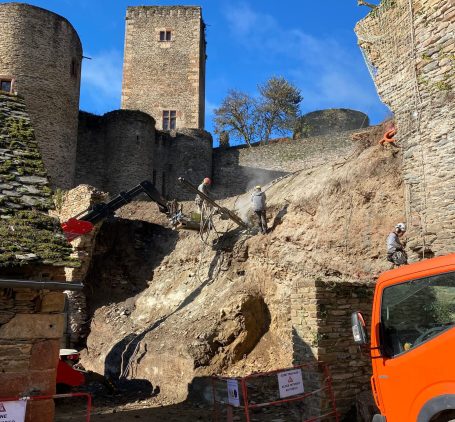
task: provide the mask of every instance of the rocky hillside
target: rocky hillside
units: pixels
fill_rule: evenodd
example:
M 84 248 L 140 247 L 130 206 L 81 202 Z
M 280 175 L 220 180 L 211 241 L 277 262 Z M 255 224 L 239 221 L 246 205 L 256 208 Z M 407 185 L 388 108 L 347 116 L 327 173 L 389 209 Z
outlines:
M 373 146 L 363 147 L 359 145 L 347 155 L 338 157 L 314 168 L 287 176 L 266 187 L 268 199 L 268 217 L 271 230 L 268 235 L 253 235 L 240 231 L 233 223 L 215 219 L 215 231 L 203 240 L 197 232 L 173 231 L 161 225 L 165 223 L 154 205 L 146 202 L 135 202 L 123 208 L 120 214 L 123 219 L 104 222 L 97 238 L 91 268 L 86 280 L 90 309 L 93 315 L 83 363 L 87 368 L 118 378 L 124 376 L 160 387 L 159 403 L 185 400 L 190 383 L 197 389 L 197 380 L 213 373 L 238 374 L 287 366 L 293 362 L 290 314 L 290 295 L 294 284 L 304 277 L 329 277 L 341 280 L 370 280 L 389 266 L 384 257 L 384 244 L 386 235 L 396 222 L 404 219 L 403 190 L 399 173 L 401 155 L 374 142 Z M 249 218 L 249 193 L 225 201 L 224 205 Z

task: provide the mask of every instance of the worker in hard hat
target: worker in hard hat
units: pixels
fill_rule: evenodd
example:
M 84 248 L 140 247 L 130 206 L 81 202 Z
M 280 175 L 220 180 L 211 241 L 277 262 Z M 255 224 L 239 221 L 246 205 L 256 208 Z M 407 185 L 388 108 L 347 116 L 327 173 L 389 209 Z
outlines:
M 405 223 L 398 223 L 390 234 L 387 238 L 387 260 L 397 266 L 399 266 L 407 264 L 407 255 L 404 249 L 404 247 L 400 239 L 402 238 L 406 231 L 406 227 Z
M 266 195 L 262 190 L 260 185 L 255 186 L 255 187 L 251 197 L 252 211 L 257 215 L 258 219 L 258 224 L 260 229 L 263 234 L 267 233 L 266 207 Z
M 206 177 L 205 177 L 202 182 L 198 187 L 198 191 L 208 196 L 210 192 L 209 187 L 210 186 L 212 182 L 210 178 Z M 205 202 L 198 194 L 195 199 L 195 202 L 198 208 L 200 214 L 202 215 L 203 208 L 205 204 Z

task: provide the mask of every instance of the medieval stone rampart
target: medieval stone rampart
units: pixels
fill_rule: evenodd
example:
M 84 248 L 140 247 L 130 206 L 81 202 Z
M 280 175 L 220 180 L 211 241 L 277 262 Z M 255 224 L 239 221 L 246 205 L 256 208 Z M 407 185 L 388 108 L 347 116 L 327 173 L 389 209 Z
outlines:
M 196 185 L 206 176 L 211 176 L 212 168 L 212 138 L 209 133 L 198 129 L 187 129 L 167 132 L 155 131 L 155 121 L 147 114 L 139 111 L 117 110 L 101 116 L 81 112 L 79 123 L 79 138 L 77 156 L 76 184 L 89 184 L 101 190 L 114 194 L 127 190 L 144 180 L 150 180 L 162 194 L 170 198 L 183 199 L 192 199 L 195 195 L 183 189 L 176 181 L 181 175 Z
M 82 48 L 80 40 L 72 25 L 64 18 L 52 12 L 30 5 L 19 3 L 0 3 L 0 79 L 12 79 L 12 91 L 24 97 L 31 119 L 47 171 L 53 186 L 67 188 L 73 186 L 75 167 L 81 62 L 82 58 Z
M 228 148 L 218 148 L 213 151 L 213 167 L 214 193 L 219 197 L 231 196 L 241 194 L 257 185 L 264 185 L 277 178 L 296 171 L 308 169 L 323 164 L 331 157 L 343 156 L 350 152 L 355 145 L 350 138 L 350 131 L 307 139 L 289 140 L 269 143 L 268 145 L 256 144 L 251 148 L 245 145 Z
M 414 258 L 429 257 L 455 251 L 455 186 L 453 182 L 455 174 L 454 155 L 455 89 L 455 45 L 453 36 L 455 29 L 455 3 L 451 0 L 422 0 L 418 1 L 396 0 L 384 0 L 379 7 L 372 10 L 356 27 L 358 39 L 380 96 L 395 114 L 398 145 L 403 148 L 403 176 L 405 185 L 407 220 L 410 228 L 408 245 L 415 253 Z
M 317 136 L 364 128 L 369 126 L 369 118 L 366 114 L 359 111 L 347 109 L 327 109 L 310 112 L 301 117 L 301 123 L 303 124 L 301 136 Z

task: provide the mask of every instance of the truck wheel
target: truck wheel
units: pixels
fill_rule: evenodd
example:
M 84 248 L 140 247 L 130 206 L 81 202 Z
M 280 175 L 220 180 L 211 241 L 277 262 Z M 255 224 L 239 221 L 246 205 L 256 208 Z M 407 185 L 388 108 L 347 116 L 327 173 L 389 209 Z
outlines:
M 430 422 L 455 422 L 455 410 L 447 410 L 449 411 L 444 411 L 438 414 L 431 418 Z

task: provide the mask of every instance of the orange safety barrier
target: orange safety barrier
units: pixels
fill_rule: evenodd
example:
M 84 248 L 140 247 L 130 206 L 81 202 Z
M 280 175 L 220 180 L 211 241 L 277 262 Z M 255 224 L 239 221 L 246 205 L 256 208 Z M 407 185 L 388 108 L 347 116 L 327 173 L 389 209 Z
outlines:
M 263 408 L 280 407 L 276 410 L 281 413 L 286 412 L 286 421 L 313 422 L 329 419 L 338 422 L 339 418 L 332 387 L 332 379 L 326 364 L 319 362 L 313 364 L 305 364 L 273 371 L 253 374 L 239 378 L 232 378 L 212 376 L 213 417 L 214 421 L 225 420 L 229 422 L 236 420 L 248 422 L 252 421 L 250 412 L 261 412 Z M 326 404 L 318 409 L 310 405 L 316 402 Z
M 382 145 L 384 145 L 386 143 L 392 143 L 396 142 L 396 139 L 394 137 L 396 134 L 396 129 L 391 129 L 385 133 L 383 138 L 381 139 L 379 143 Z

